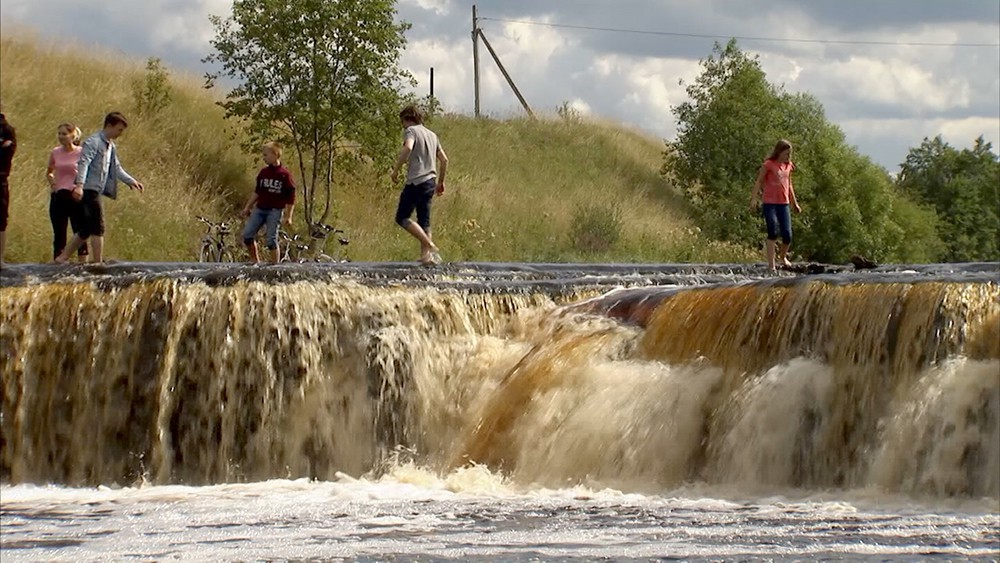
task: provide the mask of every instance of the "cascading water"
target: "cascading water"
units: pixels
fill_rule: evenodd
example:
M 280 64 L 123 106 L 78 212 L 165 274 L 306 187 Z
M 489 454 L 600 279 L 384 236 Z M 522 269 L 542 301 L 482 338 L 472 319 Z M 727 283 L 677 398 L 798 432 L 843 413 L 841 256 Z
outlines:
M 377 276 L 277 276 L 273 282 L 248 276 L 169 275 L 6 283 L 0 313 L 2 408 L 0 412 L 0 478 L 8 484 L 55 483 L 72 486 L 241 483 L 304 478 L 335 483 L 346 474 L 376 479 L 408 468 L 443 477 L 482 468 L 520 490 L 611 489 L 653 496 L 688 486 L 718 486 L 750 497 L 792 490 L 805 492 L 873 490 L 933 499 L 1000 499 L 1000 281 L 990 269 L 972 276 L 918 274 L 826 277 L 754 281 L 736 274 L 705 285 L 705 274 L 677 274 L 666 284 L 607 292 L 610 285 L 641 285 L 656 276 L 609 276 L 605 285 L 585 277 L 538 280 L 538 273 L 523 273 L 519 283 L 483 283 L 437 274 L 413 283 Z

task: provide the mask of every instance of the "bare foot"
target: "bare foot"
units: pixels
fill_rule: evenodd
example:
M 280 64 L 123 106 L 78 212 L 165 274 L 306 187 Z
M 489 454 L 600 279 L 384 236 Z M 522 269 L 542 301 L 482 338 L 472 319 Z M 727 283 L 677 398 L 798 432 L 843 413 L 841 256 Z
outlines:
M 791 267 L 793 264 L 786 258 L 784 258 L 783 261 L 783 266 L 787 267 Z

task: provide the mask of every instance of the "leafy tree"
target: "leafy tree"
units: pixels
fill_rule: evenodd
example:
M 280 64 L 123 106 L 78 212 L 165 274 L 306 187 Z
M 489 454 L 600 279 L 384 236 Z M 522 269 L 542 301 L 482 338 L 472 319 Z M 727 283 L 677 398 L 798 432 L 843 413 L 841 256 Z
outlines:
M 1000 260 L 1000 158 L 992 150 L 990 143 L 979 137 L 970 149 L 957 150 L 937 136 L 933 139 L 925 138 L 920 146 L 910 149 L 897 182 L 902 190 L 935 209 L 939 218 L 939 234 L 944 243 L 943 258 L 948 261 Z
M 703 73 L 686 88 L 690 100 L 672 109 L 679 123 L 677 140 L 666 147 L 664 171 L 683 186 L 696 208 L 702 228 L 713 237 L 751 245 L 761 242 L 763 225 L 759 212 L 749 208 L 749 195 L 759 167 L 779 138 L 789 139 L 795 147 L 793 157 L 797 170 L 793 177 L 797 197 L 805 212 L 796 218 L 794 251 L 815 260 L 844 263 L 852 254 L 862 254 L 879 260 L 927 256 L 918 249 L 920 245 L 934 247 L 926 229 L 917 229 L 909 236 L 915 216 L 928 217 L 926 209 L 906 205 L 895 193 L 886 171 L 848 145 L 842 131 L 827 120 L 822 105 L 810 94 L 791 94 L 769 83 L 756 57 L 747 56 L 732 40 L 724 47 L 717 44 L 709 57 L 701 61 Z
M 169 105 L 172 95 L 169 83 L 169 74 L 159 58 L 152 57 L 146 60 L 146 74 L 140 79 L 136 79 L 133 83 L 133 96 L 138 114 L 144 116 L 153 116 Z
M 382 165 L 392 156 L 398 128 L 399 86 L 413 79 L 398 64 L 409 24 L 396 22 L 395 0 L 235 0 L 229 18 L 210 17 L 216 34 L 211 43 L 216 51 L 203 61 L 220 65 L 222 70 L 206 75 L 210 87 L 222 76 L 237 82 L 222 104 L 228 117 L 239 119 L 249 128 L 253 146 L 266 139 L 277 138 L 293 148 L 299 170 L 300 195 L 307 224 L 325 220 L 331 210 L 334 170 L 362 159 L 371 159 Z

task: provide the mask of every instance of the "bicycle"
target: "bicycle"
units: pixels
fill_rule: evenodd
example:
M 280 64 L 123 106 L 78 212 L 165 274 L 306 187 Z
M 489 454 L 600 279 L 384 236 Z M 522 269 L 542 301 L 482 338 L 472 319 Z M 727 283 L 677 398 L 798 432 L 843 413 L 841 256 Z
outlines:
M 226 236 L 231 233 L 228 223 L 224 222 L 217 223 L 201 216 L 196 216 L 197 219 L 207 225 L 207 232 L 202 236 L 199 252 L 199 262 L 237 262 L 232 251 L 226 243 Z
M 344 231 L 323 223 L 315 223 L 310 230 L 308 242 L 298 234 L 293 235 L 283 230 L 279 230 L 279 236 L 282 255 L 281 261 L 304 263 L 309 262 L 336 262 L 343 263 L 351 261 L 346 255 L 346 248 L 350 242 L 346 235 L 337 237 L 339 251 L 333 257 L 325 252 L 326 242 L 331 235 L 344 235 Z
M 318 262 L 348 262 L 351 260 L 347 256 L 347 247 L 350 242 L 344 231 L 323 223 L 315 223 L 310 231 L 310 241 L 309 245 L 310 260 Z M 337 237 L 338 249 L 334 254 L 337 256 L 331 256 L 325 253 L 326 242 L 329 237 L 338 234 L 343 236 Z
M 302 262 L 301 257 L 310 247 L 302 242 L 300 235 L 296 234 L 291 234 L 279 227 L 278 234 L 278 239 L 280 255 L 279 262 Z

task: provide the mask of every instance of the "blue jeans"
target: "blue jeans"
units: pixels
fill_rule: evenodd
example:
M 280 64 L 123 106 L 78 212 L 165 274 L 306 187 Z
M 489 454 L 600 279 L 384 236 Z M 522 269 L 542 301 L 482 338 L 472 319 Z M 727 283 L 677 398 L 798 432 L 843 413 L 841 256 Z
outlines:
M 277 233 L 283 210 L 283 208 L 267 209 L 263 209 L 255 207 L 252 211 L 247 221 L 243 234 L 243 240 L 246 245 L 250 245 L 254 240 L 261 227 L 266 225 L 266 245 L 268 249 L 277 249 Z
M 762 207 L 767 229 L 767 236 L 768 240 L 776 240 L 780 234 L 783 241 L 786 245 L 790 245 L 792 241 L 792 237 L 790 208 L 789 204 L 769 204 L 765 203 Z

